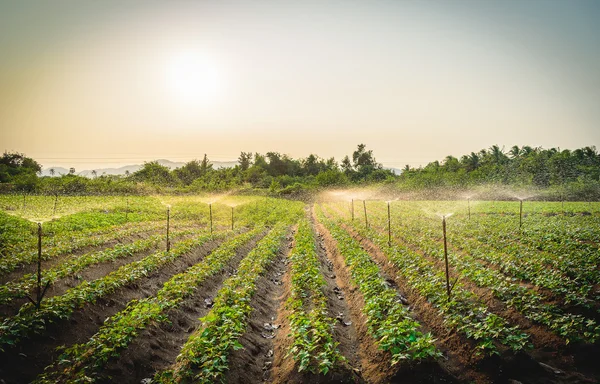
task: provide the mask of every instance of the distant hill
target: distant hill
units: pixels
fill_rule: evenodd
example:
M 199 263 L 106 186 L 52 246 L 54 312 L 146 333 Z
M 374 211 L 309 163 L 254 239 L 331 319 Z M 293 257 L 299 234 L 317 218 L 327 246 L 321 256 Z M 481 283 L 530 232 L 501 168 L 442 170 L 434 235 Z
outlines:
M 125 175 L 127 170 L 128 172 L 133 173 L 140 169 L 143 166 L 140 164 L 136 164 L 132 165 L 128 165 L 116 168 L 101 168 L 95 169 L 97 176 L 106 175 Z M 55 173 L 54 176 L 59 176 L 62 174 L 68 174 L 69 169 L 62 167 L 44 167 L 42 171 L 42 176 L 51 176 L 50 169 L 54 169 Z M 225 168 L 231 168 L 237 165 L 238 161 L 228 161 L 224 162 L 216 161 L 211 161 L 214 169 Z M 186 162 L 175 162 L 164 159 L 158 159 L 158 163 L 171 169 L 182 167 Z M 76 170 L 77 175 L 88 177 L 92 177 L 92 169 L 80 171 Z

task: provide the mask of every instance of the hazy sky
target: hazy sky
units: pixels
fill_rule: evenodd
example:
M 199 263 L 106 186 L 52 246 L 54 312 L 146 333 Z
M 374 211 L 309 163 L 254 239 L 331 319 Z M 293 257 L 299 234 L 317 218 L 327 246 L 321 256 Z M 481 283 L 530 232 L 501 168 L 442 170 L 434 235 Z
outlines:
M 600 1 L 557 0 L 449 1 L 96 1 L 38 1 L 0 0 L 0 150 L 22 152 L 47 166 L 73 166 L 79 170 L 134 163 L 161 158 L 183 161 L 208 155 L 211 160 L 235 160 L 241 151 L 261 152 L 276 151 L 300 158 L 311 153 L 340 160 L 361 142 L 374 151 L 377 160 L 392 167 L 417 166 L 450 155 L 457 156 L 496 144 L 509 148 L 514 145 L 573 148 L 600 144 Z

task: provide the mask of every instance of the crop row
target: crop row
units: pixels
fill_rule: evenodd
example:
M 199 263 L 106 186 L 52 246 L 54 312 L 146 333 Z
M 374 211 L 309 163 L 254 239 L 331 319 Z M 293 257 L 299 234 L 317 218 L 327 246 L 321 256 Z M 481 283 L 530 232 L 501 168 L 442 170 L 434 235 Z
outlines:
M 256 247 L 240 262 L 237 274 L 226 280 L 214 301 L 214 305 L 210 312 L 200 320 L 202 325 L 192 334 L 184 345 L 174 364 L 169 369 L 159 372 L 155 376 L 155 380 L 160 383 L 189 382 L 212 383 L 222 380 L 224 374 L 228 367 L 228 357 L 231 351 L 243 348 L 238 339 L 245 332 L 249 316 L 253 309 L 249 304 L 252 297 L 256 290 L 256 284 L 258 277 L 264 273 L 268 265 L 272 262 L 279 252 L 283 238 L 288 230 L 287 224 L 281 223 L 276 225 L 270 233 L 257 243 Z
M 417 360 L 440 355 L 434 344 L 434 340 L 430 334 L 423 334 L 418 330 L 419 324 L 410 317 L 408 309 L 403 305 L 395 289 L 390 288 L 385 280 L 381 275 L 377 265 L 366 251 L 360 247 L 359 243 L 335 222 L 327 218 L 320 209 L 317 209 L 318 219 L 323 222 L 335 240 L 349 270 L 352 281 L 358 288 L 364 298 L 365 303 L 363 311 L 367 318 L 367 324 L 369 332 L 382 350 L 391 352 L 393 365 L 404 359 Z
M 35 334 L 40 334 L 45 331 L 47 324 L 70 317 L 74 310 L 81 307 L 85 304 L 94 302 L 99 298 L 114 292 L 118 288 L 150 274 L 193 249 L 211 240 L 225 237 L 229 232 L 222 232 L 214 235 L 202 235 L 193 239 L 184 240 L 173 246 L 169 252 L 164 251 L 156 252 L 142 259 L 125 265 L 103 277 L 92 281 L 85 281 L 60 296 L 54 296 L 43 301 L 41 306 L 38 310 L 32 304 L 25 304 L 15 316 L 4 319 L 0 326 L 0 352 L 8 346 L 17 344 L 22 338 Z
M 101 263 L 111 261 L 130 256 L 134 254 L 154 248 L 166 240 L 164 235 L 153 235 L 148 238 L 135 241 L 131 243 L 118 244 L 110 248 L 98 251 L 94 251 L 78 256 L 72 257 L 57 265 L 51 268 L 42 270 L 41 286 L 50 286 L 58 280 L 69 276 L 73 276 L 90 266 Z M 12 281 L 0 286 L 0 304 L 6 304 L 17 298 L 25 297 L 36 286 L 37 280 L 37 274 L 27 274 L 16 281 Z M 200 232 L 197 228 L 171 232 L 171 240 L 190 235 L 196 235 Z
M 516 241 L 498 234 L 502 230 L 483 230 L 476 224 L 467 223 L 463 220 L 453 218 L 448 222 L 452 224 L 452 230 L 448 231 L 448 238 L 452 247 L 462 254 L 467 253 L 474 258 L 483 260 L 491 265 L 496 267 L 505 275 L 529 282 L 551 292 L 555 295 L 564 299 L 566 304 L 574 303 L 585 308 L 591 308 L 595 303 L 587 297 L 593 286 L 582 279 L 571 279 L 558 269 L 549 268 L 549 264 L 554 265 L 559 264 L 561 259 L 568 259 L 570 256 L 563 254 L 560 258 L 526 246 Z M 420 243 L 427 242 L 434 247 L 441 243 L 440 221 L 420 217 L 404 212 L 400 213 L 394 212 L 394 223 L 399 222 L 401 227 L 394 225 L 399 232 L 404 235 L 410 233 L 414 236 L 422 237 Z M 372 210 L 372 215 L 381 221 L 385 218 L 379 206 Z
M 39 377 L 35 382 L 40 383 L 71 382 L 93 382 L 96 378 L 95 373 L 99 371 L 110 358 L 118 357 L 122 349 L 126 348 L 142 329 L 146 328 L 151 322 L 163 322 L 168 320 L 167 312 L 179 306 L 185 299 L 193 294 L 197 286 L 208 278 L 220 272 L 227 264 L 241 247 L 259 234 L 263 230 L 259 228 L 232 238 L 224 243 L 200 262 L 182 273 L 176 275 L 166 282 L 155 296 L 130 302 L 126 308 L 108 319 L 95 335 L 91 337 L 88 343 L 76 345 L 66 350 L 51 367 L 47 368 L 47 372 Z
M 70 234 L 70 236 L 59 239 L 53 244 L 45 247 L 42 256 L 42 260 L 48 260 L 60 255 L 70 253 L 84 247 L 101 245 L 109 241 L 139 233 L 155 230 L 165 225 L 160 222 L 148 222 L 150 223 L 139 224 L 134 227 L 128 226 L 124 228 L 112 228 L 104 233 L 94 235 L 86 232 Z M 29 248 L 17 253 L 10 253 L 5 255 L 0 261 L 0 276 L 11 272 L 21 265 L 34 262 L 38 256 L 37 250 Z
M 337 343 L 333 339 L 334 320 L 327 313 L 327 301 L 322 289 L 326 284 L 319 268 L 320 264 L 317 255 L 313 233 L 307 219 L 302 219 L 299 224 L 295 238 L 295 245 L 290 254 L 291 294 L 286 304 L 291 313 L 290 318 L 291 337 L 293 341 L 288 353 L 299 363 L 298 372 L 306 370 L 325 374 L 339 361 L 344 361 L 344 357 L 338 352 Z
M 600 337 L 600 328 L 595 321 L 576 314 L 566 313 L 557 305 L 544 303 L 545 299 L 540 293 L 519 284 L 514 279 L 508 278 L 502 273 L 487 266 L 470 253 L 466 252 L 450 252 L 448 256 L 450 263 L 455 271 L 460 277 L 470 280 L 480 287 L 490 289 L 494 295 L 508 306 L 514 308 L 529 319 L 549 327 L 552 331 L 565 338 L 567 343 L 571 341 L 581 341 L 593 343 Z M 436 241 L 437 236 L 430 230 L 413 225 L 409 218 L 405 217 L 402 229 L 396 228 L 395 233 L 401 233 L 397 237 L 410 246 L 413 251 L 417 249 L 422 250 L 425 254 L 440 260 L 444 258 L 440 241 Z M 378 222 L 382 221 L 383 217 L 378 217 Z
M 466 289 L 458 281 L 453 288 L 450 300 L 445 289 L 445 275 L 434 264 L 422 255 L 394 239 L 392 246 L 388 245 L 388 236 L 372 228 L 367 229 L 357 221 L 349 221 L 349 225 L 362 236 L 369 238 L 376 243 L 395 267 L 411 288 L 418 292 L 430 302 L 439 312 L 443 317 L 447 326 L 465 334 L 469 338 L 475 341 L 478 350 L 488 354 L 495 354 L 499 352 L 495 342 L 500 343 L 515 351 L 524 350 L 528 345 L 528 335 L 524 333 L 516 326 L 512 326 L 503 318 L 489 311 L 486 305 L 481 302 L 476 295 Z

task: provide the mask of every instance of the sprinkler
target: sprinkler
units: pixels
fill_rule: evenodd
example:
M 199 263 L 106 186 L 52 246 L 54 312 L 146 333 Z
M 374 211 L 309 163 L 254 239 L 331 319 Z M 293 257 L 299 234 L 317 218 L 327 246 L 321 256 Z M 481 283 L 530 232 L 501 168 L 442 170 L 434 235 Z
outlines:
M 231 210 L 231 230 L 234 230 L 234 208 L 232 205 Z
M 355 200 L 351 199 L 351 213 L 352 221 L 354 221 L 354 201 Z
M 368 222 L 367 215 L 366 204 L 366 200 L 363 200 L 363 204 L 365 219 L 365 226 L 367 230 L 368 228 Z
M 29 295 L 27 297 L 34 305 L 36 309 L 40 309 L 41 302 L 50 284 L 50 281 L 48 281 L 42 290 L 41 282 L 42 278 L 41 272 L 42 250 L 42 223 L 38 222 L 38 249 L 37 272 L 37 283 L 36 300 L 32 299 Z
M 390 207 L 390 203 L 388 200 L 387 204 L 388 218 L 388 246 L 391 246 L 391 218 Z
M 26 195 L 24 192 L 23 197 L 23 206 L 22 210 L 25 211 L 26 205 Z
M 446 225 L 446 217 L 444 216 L 442 217 L 443 235 L 444 255 L 445 261 L 445 265 L 446 283 L 448 302 L 450 301 L 451 293 L 451 291 L 449 279 L 449 270 L 448 257 L 447 246 Z
M 167 217 L 166 236 L 166 251 L 169 252 L 170 250 L 169 230 L 170 228 L 170 206 L 168 206 L 167 209 Z
M 210 225 L 210 233 L 212 236 L 213 230 L 213 226 L 212 209 L 212 204 L 209 203 L 209 209 Z

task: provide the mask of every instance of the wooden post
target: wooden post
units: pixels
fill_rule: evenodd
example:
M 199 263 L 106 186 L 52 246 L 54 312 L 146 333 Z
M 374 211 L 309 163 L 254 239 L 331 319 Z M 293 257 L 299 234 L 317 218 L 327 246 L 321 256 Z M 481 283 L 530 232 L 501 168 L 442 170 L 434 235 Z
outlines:
M 447 295 L 448 303 L 450 300 L 451 292 L 449 280 L 449 268 L 448 259 L 447 244 L 446 227 L 446 223 L 445 216 L 443 216 L 443 222 L 442 220 L 443 228 L 443 241 L 444 249 L 445 265 L 446 281 Z
M 368 228 L 368 222 L 367 215 L 366 204 L 366 200 L 363 200 L 364 213 L 365 217 L 365 226 L 367 230 Z

